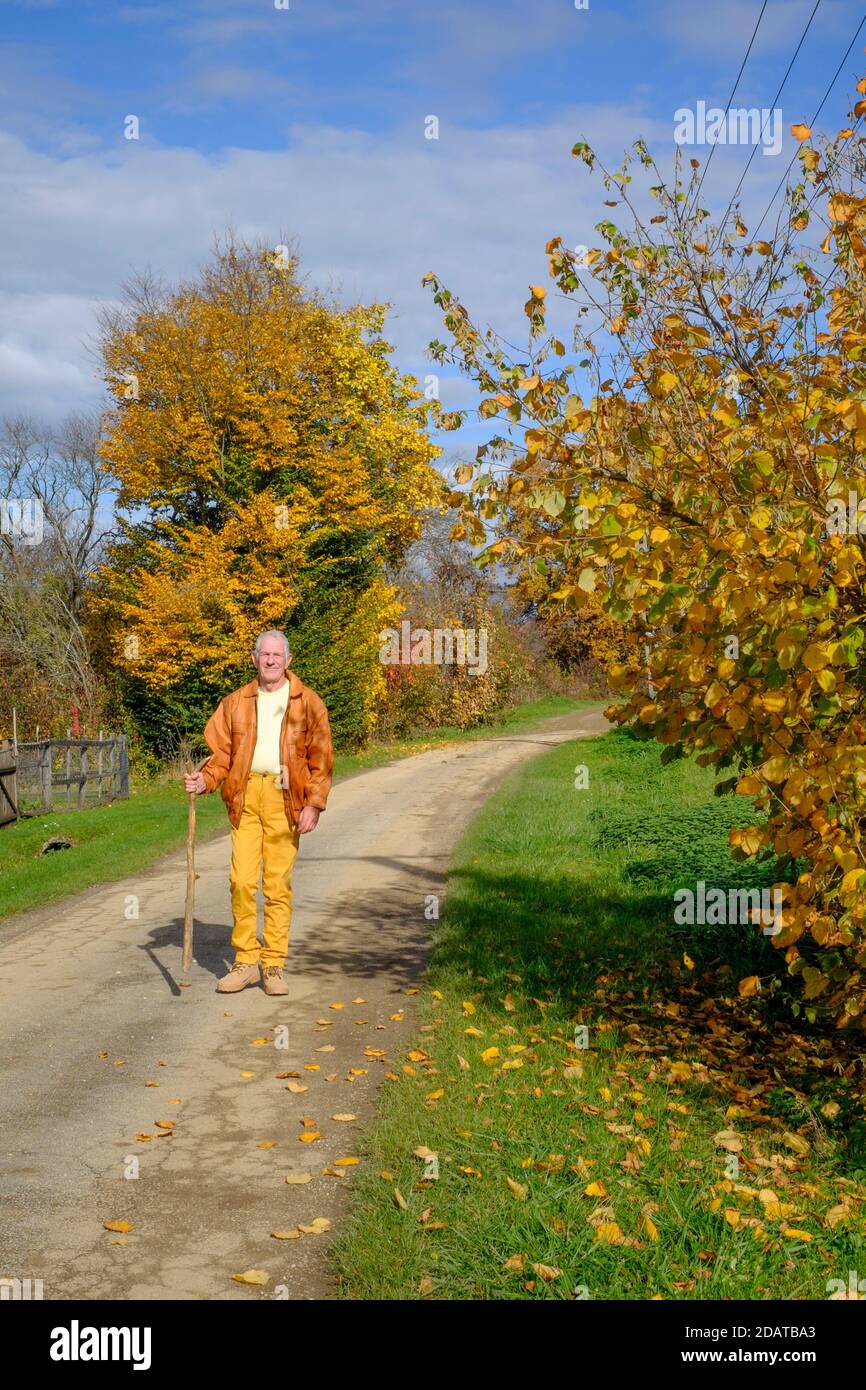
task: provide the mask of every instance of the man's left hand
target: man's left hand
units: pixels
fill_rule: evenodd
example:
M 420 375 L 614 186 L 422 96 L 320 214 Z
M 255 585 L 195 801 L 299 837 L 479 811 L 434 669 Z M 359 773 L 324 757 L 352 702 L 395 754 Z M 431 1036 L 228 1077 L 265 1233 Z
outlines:
M 319 809 L 310 805 L 307 805 L 302 808 L 298 821 L 298 829 L 300 834 L 308 833 L 316 828 L 320 813 Z

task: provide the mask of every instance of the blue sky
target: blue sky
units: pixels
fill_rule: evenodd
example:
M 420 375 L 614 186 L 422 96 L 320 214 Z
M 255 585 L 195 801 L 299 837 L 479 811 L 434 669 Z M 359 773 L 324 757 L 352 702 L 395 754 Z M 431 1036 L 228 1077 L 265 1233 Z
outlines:
M 568 153 L 575 139 L 586 138 L 612 163 L 641 134 L 667 168 L 673 154 L 674 110 L 701 100 L 724 106 L 760 8 L 760 0 L 591 0 L 583 11 L 570 0 L 477 0 L 440 4 L 394 0 L 289 0 L 289 9 L 275 9 L 274 0 L 176 0 L 170 4 L 116 4 L 101 0 L 0 0 L 0 220 L 0 416 L 23 412 L 51 418 L 100 401 L 99 371 L 90 351 L 99 303 L 115 300 L 132 272 L 147 266 L 170 281 L 192 273 L 226 226 L 273 243 L 296 237 L 308 279 L 348 300 L 388 299 L 394 307 L 389 332 L 398 365 L 420 376 L 432 370 L 423 349 L 441 331 L 438 312 L 419 282 L 425 271 L 436 270 L 482 321 L 517 332 L 527 284 L 546 280 L 545 241 L 553 235 L 591 244 L 604 191 Z M 762 209 L 794 150 L 787 126 L 811 117 L 866 8 L 866 0 L 823 0 L 781 99 L 786 142 L 779 157 L 756 155 L 743 191 L 744 210 Z M 769 107 L 815 0 L 770 0 L 734 105 Z M 750 150 L 717 147 L 702 199 L 718 211 L 726 205 Z M 864 26 L 824 112 L 828 128 L 838 129 L 854 82 L 866 69 Z M 468 404 L 465 383 L 445 381 L 441 392 L 446 405 Z M 439 118 L 439 140 L 424 139 L 425 117 Z M 139 118 L 140 139 L 123 138 L 128 115 Z

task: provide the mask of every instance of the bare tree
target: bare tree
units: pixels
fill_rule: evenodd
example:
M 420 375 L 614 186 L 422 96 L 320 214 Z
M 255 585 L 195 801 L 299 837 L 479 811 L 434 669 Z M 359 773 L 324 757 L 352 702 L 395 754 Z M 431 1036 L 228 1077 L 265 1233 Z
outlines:
M 3 667 L 0 683 L 5 703 L 13 703 L 42 721 L 76 703 L 92 721 L 97 715 L 98 687 L 81 624 L 81 612 L 89 579 L 106 542 L 114 533 L 111 477 L 103 468 L 99 453 L 100 419 L 91 415 L 71 415 L 56 432 L 24 417 L 5 421 L 0 434 L 0 661 Z
M 35 557 L 23 555 L 27 550 L 37 550 L 42 572 L 60 579 L 70 611 L 77 616 L 80 611 L 87 581 L 106 541 L 114 534 L 111 498 L 116 489 L 99 456 L 100 418 L 94 415 L 72 414 L 56 432 L 25 418 L 5 421 L 0 438 L 0 496 L 7 501 L 36 502 L 42 521 L 42 538 L 37 545 L 21 545 L 23 537 L 8 525 L 0 529 L 5 556 L 14 568 L 23 563 L 31 569 Z

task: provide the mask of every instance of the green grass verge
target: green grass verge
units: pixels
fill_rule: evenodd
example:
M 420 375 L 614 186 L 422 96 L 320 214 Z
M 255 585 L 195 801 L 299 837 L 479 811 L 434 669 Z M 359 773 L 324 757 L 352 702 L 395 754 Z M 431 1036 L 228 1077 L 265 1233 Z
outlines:
M 134 791 L 129 799 L 80 811 L 59 810 L 28 818 L 0 830 L 0 918 L 56 900 L 99 883 L 114 881 L 150 867 L 164 854 L 186 843 L 187 799 L 181 787 L 165 784 Z M 219 795 L 202 797 L 197 802 L 197 840 L 201 842 L 227 825 L 226 809 Z M 61 850 L 39 857 L 40 846 L 57 835 L 72 841 L 73 850 Z
M 344 1297 L 365 1300 L 828 1298 L 827 1280 L 866 1275 L 864 1075 L 857 1043 L 814 1030 L 804 1037 L 771 984 L 780 969 L 779 953 L 749 926 L 733 931 L 673 927 L 672 891 L 697 873 L 709 883 L 749 886 L 749 871 L 729 863 L 726 828 L 750 822 L 750 802 L 713 796 L 712 775 L 687 761 L 661 767 L 658 748 L 620 733 L 559 746 L 514 773 L 474 820 L 458 849 L 421 1004 L 420 1034 L 407 1055 L 391 1058 L 376 1120 L 362 1139 L 350 1218 L 332 1250 Z M 740 997 L 736 986 L 743 971 L 756 972 L 765 986 L 755 998 Z M 589 767 L 589 787 L 576 790 L 575 767 Z
M 81 811 L 59 809 L 0 828 L 0 919 L 55 900 L 97 884 L 116 880 L 151 867 L 162 855 L 183 845 L 186 838 L 186 797 L 180 785 L 163 780 L 132 789 L 129 800 Z M 495 724 L 472 730 L 442 729 L 389 745 L 374 745 L 359 755 L 338 755 L 335 760 L 335 781 L 442 743 L 496 736 L 530 727 L 543 719 L 576 710 L 594 702 L 555 697 L 548 698 L 508 710 Z M 201 797 L 197 805 L 197 841 L 202 842 L 227 827 L 226 809 L 219 794 Z M 73 842 L 73 851 L 59 851 L 39 858 L 41 846 L 53 836 L 63 836 Z

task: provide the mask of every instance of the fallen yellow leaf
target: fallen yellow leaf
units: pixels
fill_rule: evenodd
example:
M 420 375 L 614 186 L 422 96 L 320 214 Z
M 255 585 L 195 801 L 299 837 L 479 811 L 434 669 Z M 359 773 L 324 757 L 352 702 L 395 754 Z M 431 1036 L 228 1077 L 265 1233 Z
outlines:
M 318 1217 L 308 1224 L 303 1224 L 299 1223 L 298 1229 L 305 1234 L 321 1234 L 326 1232 L 331 1229 L 331 1221 L 323 1217 Z
M 595 1242 L 613 1244 L 617 1244 L 621 1243 L 623 1238 L 621 1229 L 616 1222 L 602 1222 L 596 1226 L 593 1238 Z
M 810 1145 L 803 1137 L 786 1131 L 782 1136 L 782 1142 L 788 1147 L 800 1155 L 805 1156 L 810 1153 Z
M 237 1282 L 253 1285 L 266 1285 L 270 1280 L 270 1275 L 265 1271 L 258 1269 L 250 1269 L 242 1273 L 233 1275 L 232 1279 Z
M 523 1273 L 526 1264 L 527 1258 L 526 1254 L 514 1254 L 507 1259 L 502 1266 L 503 1270 L 519 1273 Z
M 659 1237 L 658 1230 L 654 1223 L 648 1215 L 642 1214 L 639 1220 L 638 1226 L 641 1232 L 651 1241 L 658 1241 Z

